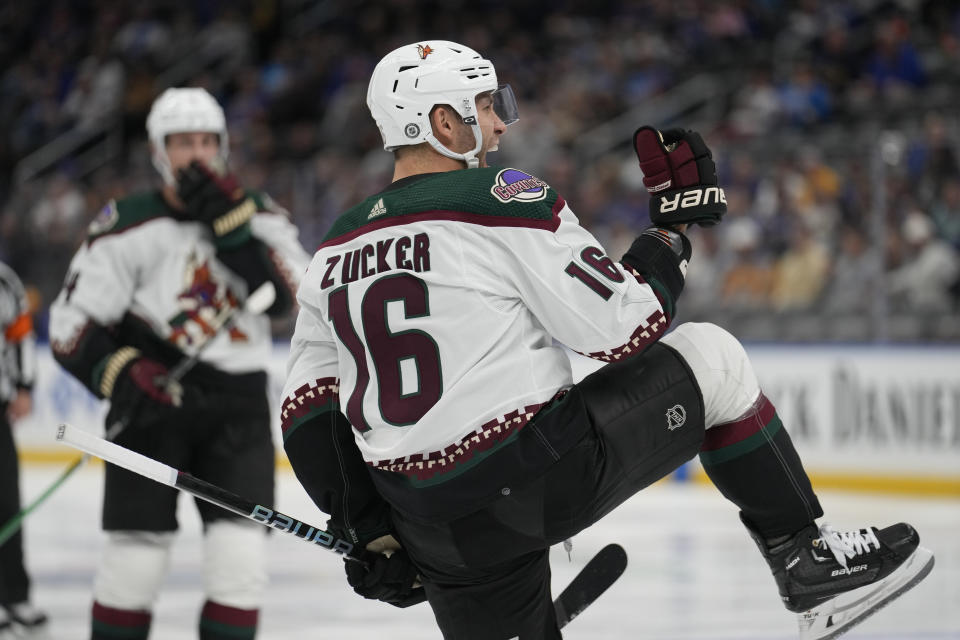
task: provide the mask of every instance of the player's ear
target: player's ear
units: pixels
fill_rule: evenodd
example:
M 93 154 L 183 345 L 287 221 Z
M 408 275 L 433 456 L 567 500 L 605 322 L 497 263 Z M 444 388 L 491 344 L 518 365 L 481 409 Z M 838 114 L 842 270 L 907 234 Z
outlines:
M 434 135 L 441 144 L 448 147 L 455 141 L 455 127 L 457 122 L 459 122 L 459 117 L 453 109 L 445 105 L 437 105 L 432 110 L 430 116 L 431 123 Z

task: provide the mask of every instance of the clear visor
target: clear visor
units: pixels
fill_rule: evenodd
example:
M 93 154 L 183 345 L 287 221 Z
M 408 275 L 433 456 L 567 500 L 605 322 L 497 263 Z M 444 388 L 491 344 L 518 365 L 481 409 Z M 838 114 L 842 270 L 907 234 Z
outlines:
M 505 125 L 509 125 L 517 121 L 519 117 L 518 111 L 518 107 L 515 95 L 509 84 L 498 85 L 498 89 L 492 92 L 493 108 L 495 113 Z

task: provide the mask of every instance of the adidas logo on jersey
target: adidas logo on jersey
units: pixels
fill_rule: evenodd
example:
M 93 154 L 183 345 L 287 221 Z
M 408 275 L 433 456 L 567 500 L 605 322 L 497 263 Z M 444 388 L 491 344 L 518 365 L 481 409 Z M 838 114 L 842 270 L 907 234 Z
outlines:
M 381 197 L 372 208 L 369 213 L 368 218 L 369 219 L 385 214 L 387 210 Z

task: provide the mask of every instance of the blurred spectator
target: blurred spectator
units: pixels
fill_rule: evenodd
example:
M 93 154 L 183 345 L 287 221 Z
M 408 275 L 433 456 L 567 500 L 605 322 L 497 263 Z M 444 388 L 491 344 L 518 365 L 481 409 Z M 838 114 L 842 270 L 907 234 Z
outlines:
M 106 51 L 108 44 L 103 40 L 94 52 L 83 60 L 78 69 L 73 86 L 65 99 L 62 107 L 63 111 L 79 129 L 88 129 L 100 122 L 114 115 L 115 110 L 119 108 L 123 97 L 125 71 L 121 62 Z
M 851 32 L 845 21 L 838 19 L 830 22 L 818 42 L 819 46 L 815 46 L 813 52 L 816 67 L 824 82 L 832 93 L 841 94 L 858 75 L 859 58 L 854 40 L 851 36 Z
M 827 313 L 842 314 L 854 314 L 868 312 L 877 294 L 877 280 L 879 276 L 879 268 L 877 256 L 869 250 L 864 234 L 858 227 L 846 226 L 841 230 L 837 255 L 828 273 L 826 290 L 822 304 L 818 307 Z
M 684 300 L 680 303 L 681 311 L 690 313 L 694 315 L 707 317 L 720 306 L 722 299 L 723 278 L 727 270 L 726 262 L 730 259 L 729 255 L 722 255 L 720 248 L 720 240 L 719 229 L 688 228 L 688 235 L 697 252 L 691 259 L 684 285 Z
M 906 92 L 922 86 L 926 83 L 926 75 L 923 69 L 919 55 L 911 40 L 909 23 L 901 16 L 883 22 L 877 27 L 873 51 L 867 63 L 867 71 L 872 79 L 878 92 L 887 97 L 897 97 Z
M 923 123 L 923 136 L 910 144 L 906 152 L 906 168 L 917 189 L 918 195 L 924 198 L 930 198 L 939 192 L 944 181 L 960 174 L 960 168 L 953 142 L 949 137 L 945 120 L 939 113 L 931 112 L 925 116 Z
M 951 290 L 960 275 L 960 260 L 950 245 L 935 236 L 933 223 L 927 215 L 916 210 L 906 216 L 901 231 L 911 253 L 903 264 L 889 274 L 889 288 L 896 308 L 909 312 L 950 312 L 954 303 Z
M 730 117 L 731 130 L 738 135 L 753 136 L 765 134 L 776 124 L 781 108 L 778 92 L 771 82 L 769 72 L 763 68 L 759 68 L 752 71 L 746 83 L 735 94 L 733 100 L 733 107 Z
M 829 265 L 828 255 L 823 246 L 815 239 L 810 227 L 803 221 L 796 225 L 792 238 L 791 246 L 777 261 L 774 267 L 770 295 L 772 308 L 777 311 L 807 310 L 817 300 L 824 286 Z
M 219 15 L 207 26 L 197 34 L 196 41 L 199 45 L 198 54 L 220 62 L 218 68 L 220 73 L 231 74 L 237 73 L 247 64 L 250 57 L 252 39 L 249 26 L 240 11 L 232 4 L 226 4 Z
M 831 233 L 841 213 L 837 202 L 841 179 L 837 172 L 824 162 L 820 151 L 810 146 L 805 146 L 798 151 L 798 166 L 799 172 L 795 177 L 794 188 L 792 193 L 794 206 L 802 224 L 812 231 L 816 231 L 818 237 L 822 242 Z
M 57 173 L 48 181 L 45 194 L 35 204 L 29 213 L 29 221 L 34 233 L 55 244 L 65 243 L 72 245 L 78 241 L 78 234 L 85 226 L 85 201 L 82 194 L 66 175 Z
M 133 5 L 135 13 L 116 34 L 114 40 L 114 46 L 119 53 L 128 60 L 145 62 L 155 69 L 159 69 L 175 52 L 171 48 L 171 33 L 167 25 L 155 15 L 157 11 L 156 7 L 150 2 L 139 2 Z
M 960 178 L 952 177 L 943 183 L 936 198 L 931 207 L 931 217 L 935 223 L 938 235 L 948 241 L 956 249 L 960 249 Z
M 755 223 L 747 217 L 735 220 L 731 220 L 725 234 L 725 241 L 733 253 L 732 264 L 725 274 L 721 290 L 722 306 L 727 309 L 760 309 L 767 306 L 773 273 L 766 259 L 762 258 L 758 253 L 759 231 Z
M 29 210 L 27 231 L 30 236 L 28 244 L 34 255 L 43 251 L 44 259 L 31 261 L 26 272 L 41 293 L 41 301 L 45 307 L 51 303 L 66 272 L 72 254 L 83 240 L 88 221 L 86 200 L 73 181 L 66 175 L 57 172 L 48 180 L 41 195 Z
M 827 118 L 830 114 L 832 106 L 830 96 L 826 87 L 816 76 L 809 65 L 805 63 L 798 63 L 787 80 L 782 83 L 778 91 L 783 117 L 787 120 L 788 124 L 806 127 L 817 123 Z

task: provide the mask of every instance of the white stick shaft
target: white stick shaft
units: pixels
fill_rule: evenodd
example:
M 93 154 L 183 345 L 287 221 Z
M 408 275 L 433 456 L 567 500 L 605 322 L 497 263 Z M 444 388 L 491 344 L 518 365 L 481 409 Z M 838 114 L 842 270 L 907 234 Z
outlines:
M 76 428 L 68 424 L 59 424 L 57 440 L 135 473 L 180 490 L 261 524 L 295 536 L 351 559 L 366 563 L 370 560 L 364 550 L 356 550 L 351 542 L 337 538 L 334 534 L 306 523 L 268 507 L 253 502 L 236 494 L 171 467 Z
M 254 291 L 248 296 L 243 305 L 246 312 L 253 314 L 261 314 L 271 307 L 275 301 L 276 297 L 276 289 L 272 282 L 268 280 L 263 283 Z
M 89 454 L 146 477 L 175 488 L 178 474 L 177 470 L 169 466 L 91 434 L 70 424 L 63 423 L 58 426 L 57 440 L 81 450 Z

